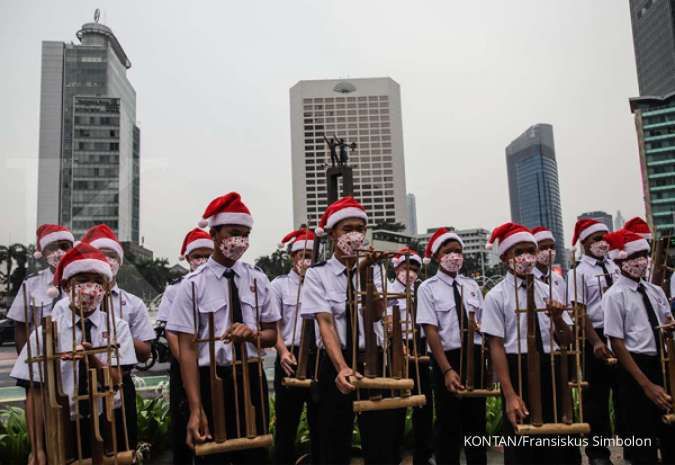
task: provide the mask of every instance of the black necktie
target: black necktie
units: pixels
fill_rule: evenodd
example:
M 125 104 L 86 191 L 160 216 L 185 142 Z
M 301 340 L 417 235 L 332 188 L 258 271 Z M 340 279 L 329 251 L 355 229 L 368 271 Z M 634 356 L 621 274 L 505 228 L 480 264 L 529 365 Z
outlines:
M 358 302 L 358 299 L 355 299 L 355 289 L 353 283 L 352 274 L 345 270 L 345 273 L 347 277 L 347 292 L 345 308 L 346 332 L 346 351 L 351 351 L 352 350 L 354 338 L 358 336 L 358 319 L 356 322 L 356 334 L 353 334 L 352 327 L 352 309 L 351 302 Z M 355 310 L 357 310 L 355 303 Z
M 455 279 L 452 284 L 455 303 L 455 307 L 456 311 L 460 336 L 461 345 L 464 349 L 464 354 L 466 354 L 467 340 L 467 331 L 469 322 L 465 315 L 463 315 L 463 301 L 462 296 L 459 290 L 459 286 L 457 280 Z M 462 328 L 462 320 L 463 316 L 465 321 L 464 328 Z
M 611 275 L 608 271 L 606 267 L 606 265 L 604 261 L 598 261 L 597 264 L 602 268 L 606 281 L 608 287 L 611 287 L 613 283 L 613 279 Z
M 646 289 L 642 283 L 640 283 L 637 290 L 642 296 L 642 297 L 649 322 L 653 335 L 658 355 L 659 349 L 659 332 L 658 328 L 659 324 L 655 311 L 647 294 Z
M 78 396 L 88 395 L 88 375 L 86 365 L 86 361 L 84 358 L 78 361 Z M 84 323 L 84 334 L 82 337 L 82 342 L 91 342 L 91 330 L 93 323 L 87 318 Z M 88 399 L 80 401 L 79 410 L 81 416 L 88 417 L 91 412 L 91 406 Z M 93 390 L 96 387 L 92 387 Z
M 223 276 L 228 280 L 228 284 L 231 306 L 232 323 L 243 323 L 243 319 L 240 300 L 237 288 L 235 282 L 235 275 L 234 270 L 228 269 L 224 271 Z M 236 358 L 240 361 L 242 356 L 241 351 L 241 344 L 234 344 L 234 353 Z
M 540 354 L 544 354 L 543 340 L 542 337 L 539 319 L 539 313 L 541 312 L 536 311 L 536 284 L 534 280 L 533 280 L 531 285 L 535 286 L 534 295 L 535 293 L 535 310 L 533 314 L 535 329 L 535 343 L 537 350 Z M 524 280 L 520 286 L 527 291 L 527 285 Z
M 546 274 L 542 274 L 541 279 L 542 281 L 548 285 L 549 284 L 549 275 L 548 273 Z

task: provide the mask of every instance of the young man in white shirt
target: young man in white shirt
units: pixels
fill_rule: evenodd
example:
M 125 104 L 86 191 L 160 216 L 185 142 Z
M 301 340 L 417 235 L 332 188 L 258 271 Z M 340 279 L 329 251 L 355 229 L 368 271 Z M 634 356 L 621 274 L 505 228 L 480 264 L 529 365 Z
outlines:
M 565 279 L 551 269 L 556 258 L 555 239 L 551 230 L 542 226 L 539 226 L 532 229 L 532 233 L 537 243 L 537 256 L 536 265 L 533 271 L 535 278 L 541 280 L 552 288 L 553 296 L 558 302 L 567 303 L 567 288 Z
M 646 442 L 641 447 L 627 446 L 625 452 L 633 464 L 657 464 L 657 451 L 661 451 L 661 464 L 675 464 L 675 429 L 672 424 L 664 424 L 661 416 L 672 411 L 672 399 L 664 388 L 668 380 L 663 379 L 660 365 L 661 343 L 660 326 L 666 334 L 674 332 L 675 324 L 663 289 L 644 280 L 649 264 L 649 243 L 637 234 L 624 230 L 606 234 L 606 239 L 610 246 L 610 253 L 621 270 L 621 274 L 610 289 L 603 295 L 604 323 L 605 335 L 610 338 L 611 345 L 620 363 L 617 383 L 621 399 L 626 400 L 619 405 L 626 425 L 623 434 L 630 439 L 642 439 Z

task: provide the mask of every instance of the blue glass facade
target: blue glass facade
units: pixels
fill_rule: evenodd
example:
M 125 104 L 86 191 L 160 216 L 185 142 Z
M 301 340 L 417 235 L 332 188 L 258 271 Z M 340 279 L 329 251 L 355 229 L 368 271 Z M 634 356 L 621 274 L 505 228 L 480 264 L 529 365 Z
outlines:
M 564 237 L 561 210 L 560 193 L 557 168 L 553 138 L 553 130 L 551 125 L 545 124 L 538 124 L 531 127 L 509 145 L 506 149 L 506 156 L 512 221 L 531 227 L 541 225 L 550 228 L 556 238 L 556 250 L 559 263 L 565 265 Z

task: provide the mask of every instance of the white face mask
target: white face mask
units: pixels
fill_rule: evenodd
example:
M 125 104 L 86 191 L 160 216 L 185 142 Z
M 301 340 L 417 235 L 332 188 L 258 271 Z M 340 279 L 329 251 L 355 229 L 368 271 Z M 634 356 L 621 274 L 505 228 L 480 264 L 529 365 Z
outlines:
M 635 279 L 643 278 L 646 274 L 647 270 L 649 266 L 649 261 L 647 257 L 641 257 L 633 259 L 624 261 L 621 266 L 622 271 L 631 277 Z
M 118 273 L 120 267 L 120 263 L 118 259 L 117 258 L 107 257 L 106 255 L 106 259 L 111 268 L 112 274 L 114 278 Z
M 307 258 L 301 258 L 303 259 L 299 259 L 294 262 L 294 269 L 299 276 L 304 276 L 305 272 L 309 268 L 311 264 L 311 260 Z
M 609 250 L 609 245 L 607 241 L 602 240 L 591 244 L 590 249 L 591 254 L 595 257 L 604 258 L 607 254 Z
M 188 259 L 188 261 L 191 271 L 195 271 L 198 267 L 207 262 L 207 258 L 200 257 L 198 258 Z
M 544 266 L 549 266 L 549 263 L 555 262 L 556 255 L 556 251 L 552 249 L 547 250 L 542 250 L 538 251 L 536 259 L 537 263 Z
M 418 274 L 415 270 L 410 270 L 402 269 L 397 272 L 397 280 L 401 283 L 406 286 L 412 286 L 418 278 Z
M 352 231 L 344 234 L 337 239 L 336 246 L 346 255 L 350 256 L 355 255 L 355 252 L 362 247 L 365 237 L 363 233 L 356 231 Z
M 229 237 L 224 239 L 223 239 L 219 246 L 220 251 L 222 252 L 223 256 L 232 261 L 236 261 L 245 253 L 249 246 L 249 237 Z
M 51 268 L 56 268 L 56 267 L 61 259 L 65 254 L 66 252 L 60 249 L 58 249 L 45 256 L 45 258 L 48 264 Z
M 524 275 L 531 274 L 533 270 L 536 260 L 535 255 L 528 253 L 524 253 L 514 258 L 511 267 L 514 272 L 519 275 Z
M 442 257 L 440 260 L 440 265 L 446 272 L 451 273 L 458 273 L 461 269 L 463 265 L 463 253 L 451 252 Z
M 100 284 L 92 282 L 85 282 L 87 283 L 75 284 L 73 305 L 79 313 L 80 308 L 84 313 L 88 313 L 96 309 L 101 303 L 104 297 L 105 292 L 104 287 Z

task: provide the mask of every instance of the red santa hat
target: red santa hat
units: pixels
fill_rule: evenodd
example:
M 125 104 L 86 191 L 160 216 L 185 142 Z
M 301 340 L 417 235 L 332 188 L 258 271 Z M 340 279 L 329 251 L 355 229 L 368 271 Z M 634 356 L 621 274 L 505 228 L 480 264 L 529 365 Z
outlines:
M 545 240 L 551 240 L 555 242 L 555 238 L 551 230 L 543 226 L 537 226 L 531 230 L 532 234 L 537 242 L 538 243 Z
M 495 242 L 498 242 L 498 252 L 500 256 L 504 255 L 511 247 L 520 242 L 530 242 L 537 245 L 537 242 L 535 238 L 528 228 L 516 223 L 508 222 L 499 226 L 493 230 L 490 238 L 486 246 L 487 249 L 491 249 L 494 245 Z
M 66 253 L 59 262 L 56 268 L 53 278 L 53 286 L 50 286 L 47 292 L 50 297 L 55 298 L 58 294 L 58 289 L 64 281 L 79 273 L 96 273 L 105 277 L 107 281 L 112 281 L 112 272 L 105 256 L 96 248 L 85 242 L 81 242 L 66 252 Z
M 33 255 L 37 259 L 43 256 L 42 251 L 51 243 L 64 240 L 74 243 L 74 236 L 67 227 L 54 224 L 43 224 L 36 229 L 36 249 Z
M 203 213 L 202 218 L 198 223 L 199 228 L 212 227 L 223 225 L 240 225 L 252 228 L 253 224 L 253 219 L 249 210 L 246 205 L 242 202 L 240 194 L 235 192 L 230 192 L 211 201 Z
M 616 231 L 607 233 L 605 236 L 605 240 L 609 243 L 610 248 L 609 255 L 610 258 L 615 259 L 622 260 L 637 252 L 647 251 L 651 250 L 647 241 L 639 235 L 631 231 L 625 229 L 621 229 Z
M 423 263 L 422 260 L 416 251 L 408 247 L 406 247 L 399 250 L 394 256 L 391 261 L 393 267 L 396 268 L 402 264 L 406 262 L 406 257 L 409 262 L 415 262 L 421 267 Z
M 609 232 L 608 228 L 605 224 L 593 219 L 589 218 L 582 218 L 576 222 L 572 240 L 572 244 L 573 246 L 579 241 L 583 242 L 586 238 L 593 234 L 597 232 Z
M 328 206 L 320 219 L 319 226 L 315 231 L 318 236 L 322 236 L 325 231 L 329 230 L 339 222 L 348 218 L 358 218 L 368 222 L 368 217 L 364 208 L 357 200 L 350 196 L 345 196 Z
M 315 235 L 311 230 L 302 227 L 301 229 L 295 230 L 289 233 L 281 239 L 280 247 L 288 246 L 288 253 L 293 253 L 300 250 L 313 250 Z
M 432 258 L 443 244 L 449 240 L 454 240 L 460 243 L 463 248 L 464 244 L 459 235 L 445 227 L 441 227 L 435 231 L 427 243 L 424 253 L 425 256 L 424 261 L 425 264 L 429 264 Z
M 90 244 L 92 246 L 98 249 L 109 249 L 114 251 L 118 256 L 121 262 L 123 262 L 124 256 L 124 251 L 116 236 L 115 232 L 106 224 L 98 224 L 88 229 L 81 238 L 81 242 Z
M 213 250 L 214 248 L 214 244 L 212 239 L 208 232 L 198 228 L 195 228 L 187 233 L 181 246 L 179 259 L 183 260 L 193 251 L 200 248 L 207 248 Z
M 645 239 L 650 240 L 652 239 L 652 233 L 650 227 L 646 221 L 639 217 L 635 217 L 625 222 L 623 229 L 630 231 L 640 236 Z

